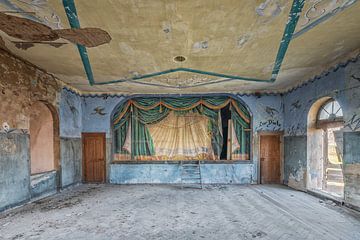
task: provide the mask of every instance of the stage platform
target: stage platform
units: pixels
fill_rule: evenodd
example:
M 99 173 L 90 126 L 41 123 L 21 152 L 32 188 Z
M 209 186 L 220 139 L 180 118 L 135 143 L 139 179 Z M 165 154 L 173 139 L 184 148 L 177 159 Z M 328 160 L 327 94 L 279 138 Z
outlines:
M 181 162 L 178 161 L 160 162 L 153 161 L 155 162 L 138 162 L 134 163 L 126 162 L 119 162 L 111 163 L 109 168 L 109 182 L 115 184 L 181 184 Z M 220 161 L 202 161 L 200 165 L 203 184 L 253 184 L 257 183 L 257 172 L 256 165 L 251 161 L 223 161 L 223 163 Z

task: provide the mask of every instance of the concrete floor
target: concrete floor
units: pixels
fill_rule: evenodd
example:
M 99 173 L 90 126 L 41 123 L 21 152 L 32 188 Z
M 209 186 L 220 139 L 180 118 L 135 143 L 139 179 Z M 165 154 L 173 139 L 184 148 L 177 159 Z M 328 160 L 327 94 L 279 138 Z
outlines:
M 337 206 L 331 202 L 321 200 L 310 195 L 277 185 L 229 186 L 213 186 L 202 190 L 182 189 L 175 186 L 161 186 L 139 185 L 128 186 L 114 185 L 82 185 L 50 197 L 0 214 L 0 239 L 153 239 L 329 239 L 360 239 L 360 213 L 346 208 Z

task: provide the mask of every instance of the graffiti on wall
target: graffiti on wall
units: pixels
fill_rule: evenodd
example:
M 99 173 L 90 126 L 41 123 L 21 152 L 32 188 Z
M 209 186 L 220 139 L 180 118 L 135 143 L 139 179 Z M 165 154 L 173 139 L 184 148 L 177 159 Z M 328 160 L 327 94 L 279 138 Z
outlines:
M 298 100 L 296 101 L 291 104 L 291 108 L 290 111 L 294 111 L 301 108 L 302 105 L 300 104 L 300 100 Z
M 67 99 L 66 98 L 66 102 L 70 110 L 74 115 L 78 114 L 78 110 L 77 109 L 72 102 L 71 104 L 70 101 Z
M 286 129 L 286 131 L 287 135 L 291 136 L 302 135 L 306 135 L 306 131 L 308 131 L 304 128 L 302 126 L 299 122 L 298 124 L 290 126 L 290 127 Z
M 360 115 L 359 115 L 355 113 L 345 124 L 344 127 L 349 129 L 353 131 L 355 131 L 360 130 Z
M 275 108 L 277 107 L 266 105 L 261 106 L 262 111 L 261 116 L 263 116 L 262 120 L 258 123 L 258 125 L 255 129 L 255 131 L 278 131 L 282 130 L 282 124 L 280 120 L 279 119 L 280 112 L 282 112 L 282 106 L 280 106 L 280 109 Z
M 260 120 L 259 125 L 256 129 L 256 131 L 259 131 L 267 129 L 268 130 L 276 131 L 280 131 L 281 129 L 281 125 L 279 121 L 280 120 L 276 120 L 270 119 L 265 121 L 261 121 Z
M 71 102 L 67 99 L 66 98 L 66 103 L 69 108 L 71 113 L 72 113 L 73 117 L 72 116 L 73 125 L 76 127 L 78 127 L 77 117 L 79 113 L 78 109 L 74 106 L 75 104 Z

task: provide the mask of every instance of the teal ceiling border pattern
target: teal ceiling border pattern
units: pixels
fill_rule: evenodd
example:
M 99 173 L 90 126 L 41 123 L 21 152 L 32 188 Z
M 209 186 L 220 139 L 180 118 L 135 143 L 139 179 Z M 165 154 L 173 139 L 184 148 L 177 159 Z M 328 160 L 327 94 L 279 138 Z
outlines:
M 227 79 L 222 81 L 237 80 L 260 82 L 266 82 L 271 83 L 276 81 L 276 80 L 289 45 L 292 38 L 303 7 L 306 0 L 294 0 L 290 11 L 288 19 L 277 54 L 272 72 L 271 79 L 261 79 L 238 76 L 200 70 L 188 68 L 178 68 L 147 74 L 135 76 L 134 77 L 102 82 L 95 82 L 90 61 L 87 52 L 86 47 L 78 44 L 77 46 L 84 68 L 87 77 L 90 85 L 104 85 L 124 82 L 135 81 L 139 80 L 163 75 L 176 72 L 187 72 L 224 78 Z M 71 28 L 80 28 L 80 24 L 75 5 L 74 0 L 63 0 L 63 5 Z M 168 87 L 167 85 L 163 85 L 163 87 Z M 211 84 L 212 82 L 207 83 Z

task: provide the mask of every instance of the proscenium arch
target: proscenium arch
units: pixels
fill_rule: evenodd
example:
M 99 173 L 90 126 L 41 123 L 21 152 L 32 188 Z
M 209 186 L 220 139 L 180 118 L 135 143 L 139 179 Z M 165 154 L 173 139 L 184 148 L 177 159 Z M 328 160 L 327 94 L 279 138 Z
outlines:
M 112 142 L 111 145 L 111 161 L 113 161 L 115 149 L 115 139 L 114 128 L 112 120 L 118 108 L 129 100 L 133 99 L 134 98 L 147 98 L 155 97 L 153 98 L 172 97 L 226 97 L 230 97 L 242 104 L 242 105 L 247 111 L 250 117 L 250 126 L 251 130 L 250 135 L 250 145 L 249 154 L 250 160 L 245 160 L 251 162 L 253 161 L 253 114 L 249 107 L 238 95 L 227 93 L 223 93 L 215 94 L 211 93 L 209 94 L 154 94 L 136 94 L 128 96 L 123 96 L 123 100 L 122 98 L 113 108 L 112 113 L 111 111 L 109 122 L 110 120 L 110 137 Z
M 51 137 L 52 135 L 52 144 L 53 164 L 53 170 L 60 172 L 61 165 L 60 162 L 60 147 L 59 126 L 59 116 L 56 107 L 49 103 L 45 101 L 40 100 L 32 103 L 30 109 L 32 109 L 38 105 L 42 106 L 48 110 L 51 116 L 52 130 Z M 31 123 L 31 119 L 32 117 L 30 112 L 30 114 L 30 123 Z M 31 130 L 30 133 L 30 138 L 32 137 L 31 134 Z M 30 124 L 30 130 L 32 127 Z M 31 150 L 31 146 L 30 144 L 30 148 Z

